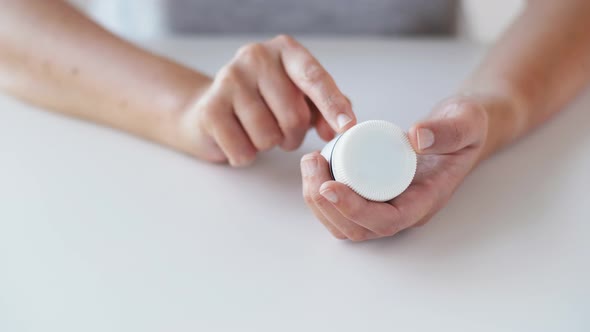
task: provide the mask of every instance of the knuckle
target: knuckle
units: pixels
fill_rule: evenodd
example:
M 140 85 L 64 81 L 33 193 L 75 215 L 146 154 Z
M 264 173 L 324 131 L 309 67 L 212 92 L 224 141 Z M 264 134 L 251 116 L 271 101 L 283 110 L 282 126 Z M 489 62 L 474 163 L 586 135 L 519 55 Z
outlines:
M 319 192 L 319 190 L 311 194 L 311 198 L 314 203 L 319 204 L 323 203 L 325 200 L 325 199 Z
M 328 78 L 328 73 L 314 60 L 309 60 L 303 64 L 302 76 L 301 79 L 306 83 L 312 85 L 316 85 L 324 81 Z
M 307 191 L 304 191 L 303 194 L 304 200 L 308 206 L 313 206 L 314 204 L 313 198 L 311 196 Z
M 212 124 L 216 123 L 219 119 L 221 115 L 221 111 L 217 105 L 214 101 L 208 101 L 197 105 L 196 110 L 203 121 L 208 124 Z
M 247 66 L 255 66 L 259 64 L 262 59 L 266 56 L 266 48 L 262 44 L 258 43 L 251 43 L 244 46 L 240 47 L 236 53 L 235 59 Z
M 460 108 L 465 112 L 470 120 L 474 123 L 478 125 L 483 125 L 487 124 L 488 119 L 488 115 L 483 106 L 476 102 L 471 101 L 467 101 L 460 104 Z
M 275 133 L 271 133 L 265 135 L 260 138 L 257 138 L 254 143 L 255 147 L 260 151 L 264 151 L 268 150 L 281 143 L 282 137 L 279 135 Z
M 297 44 L 296 39 L 293 37 L 287 34 L 280 34 L 273 38 L 273 41 L 275 41 L 280 44 L 290 46 L 296 46 Z
M 254 98 L 250 95 L 243 91 L 242 98 L 239 98 L 239 102 L 241 107 L 238 107 L 236 111 L 244 116 L 253 117 L 253 121 L 259 123 L 267 121 L 267 117 L 269 111 L 265 103 L 262 99 L 254 97 Z
M 473 117 L 477 117 L 482 116 L 484 112 L 484 108 L 476 101 L 471 99 L 467 99 L 463 98 L 464 99 L 460 99 L 453 101 L 457 104 L 458 110 L 458 114 L 461 114 L 470 118 Z
M 451 132 L 453 144 L 457 146 L 460 146 L 464 140 L 465 136 L 465 134 L 463 131 L 456 122 L 452 122 L 452 134 Z
M 450 121 L 451 128 L 450 138 L 453 143 L 455 148 L 461 148 L 466 145 L 474 143 L 487 134 L 487 124 L 488 118 L 487 113 L 484 108 L 476 101 L 469 99 L 463 99 L 454 101 L 456 108 L 447 107 L 453 111 L 448 111 L 445 115 Z
M 209 107 L 206 106 L 208 105 L 204 105 L 197 108 L 197 111 L 201 120 L 205 123 L 207 124 L 213 122 L 214 122 L 215 112 Z
M 341 205 L 342 210 L 342 214 L 346 217 L 351 220 L 358 221 L 362 221 L 361 215 L 362 213 L 361 209 L 356 205 L 347 204 L 346 205 L 344 201 Z
M 302 114 L 300 113 L 295 110 L 290 112 L 289 112 L 283 121 L 283 126 L 285 130 L 291 130 L 306 129 L 309 125 L 309 119 L 307 118 Z
M 288 152 L 297 150 L 302 144 L 303 142 L 303 137 L 298 138 L 298 137 L 295 138 L 287 139 L 281 143 L 281 149 L 284 151 Z
M 236 66 L 232 65 L 227 65 L 222 67 L 216 75 L 216 82 L 222 86 L 231 86 L 239 83 L 242 79 L 240 70 Z
M 323 102 L 325 102 L 325 106 L 324 106 L 327 110 L 328 113 L 333 114 L 337 114 L 342 111 L 340 110 L 346 109 L 347 104 L 346 103 L 345 99 L 341 99 L 337 97 L 329 97 Z
M 302 176 L 304 180 L 312 178 L 312 176 L 310 176 L 310 172 L 306 171 L 310 166 L 308 165 L 314 165 L 317 161 L 315 158 L 307 155 L 300 160 L 300 168 L 302 172 Z M 309 198 L 313 200 L 312 194 L 308 187 L 306 185 L 307 190 L 306 193 L 309 197 Z M 305 180 L 304 183 L 305 185 Z
M 479 112 L 481 107 L 480 106 L 478 102 L 468 99 L 462 99 L 457 101 L 461 111 L 468 113 L 475 113 Z

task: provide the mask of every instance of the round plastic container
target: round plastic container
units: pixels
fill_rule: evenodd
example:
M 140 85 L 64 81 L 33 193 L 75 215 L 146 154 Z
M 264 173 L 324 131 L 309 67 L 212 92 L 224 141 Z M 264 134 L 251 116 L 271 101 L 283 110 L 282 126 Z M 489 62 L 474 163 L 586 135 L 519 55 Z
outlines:
M 333 179 L 348 186 L 359 195 L 369 200 L 382 202 L 391 200 L 406 190 L 412 181 L 416 171 L 417 157 L 404 131 L 393 123 L 381 120 L 373 120 L 360 123 L 333 139 L 322 149 L 321 153 L 328 162 Z

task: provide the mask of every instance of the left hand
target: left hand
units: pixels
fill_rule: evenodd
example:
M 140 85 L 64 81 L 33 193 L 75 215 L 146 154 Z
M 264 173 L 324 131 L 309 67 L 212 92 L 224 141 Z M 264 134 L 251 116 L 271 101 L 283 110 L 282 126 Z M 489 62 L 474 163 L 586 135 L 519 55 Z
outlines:
M 347 186 L 331 179 L 327 161 L 317 152 L 306 155 L 301 159 L 301 169 L 303 181 L 303 194 L 306 202 L 316 216 L 336 238 L 357 241 L 391 236 L 406 228 L 423 225 L 439 210 L 444 206 L 458 186 L 479 161 L 487 135 L 488 125 L 488 116 L 483 106 L 473 97 L 460 96 L 446 100 L 437 107 L 427 119 L 414 125 L 409 131 L 408 135 L 411 143 L 418 154 L 418 165 L 415 178 L 406 191 L 392 200 L 384 203 L 369 201 L 358 195 Z

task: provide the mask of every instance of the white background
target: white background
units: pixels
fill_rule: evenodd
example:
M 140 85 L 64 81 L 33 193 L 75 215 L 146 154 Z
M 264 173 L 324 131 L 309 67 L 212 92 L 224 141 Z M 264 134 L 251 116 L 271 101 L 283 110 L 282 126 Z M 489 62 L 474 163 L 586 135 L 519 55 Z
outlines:
M 301 194 L 299 159 L 303 154 L 323 146 L 314 134 L 310 135 L 301 149 L 292 153 L 273 151 L 263 155 L 254 167 L 241 170 L 204 163 L 122 133 L 31 108 L 13 100 L 0 97 L 0 303 L 0 332 L 59 332 L 308 331 L 550 331 L 589 332 L 590 284 L 590 215 L 588 189 L 590 175 L 590 94 L 586 94 L 546 126 L 482 164 L 469 176 L 445 209 L 426 226 L 386 239 L 357 244 L 333 239 L 305 206 Z M 335 76 L 344 92 L 350 96 L 360 119 L 387 119 L 405 128 L 426 114 L 437 100 L 449 94 L 481 56 L 483 49 L 469 44 L 446 41 L 303 40 Z M 146 46 L 211 73 L 225 63 L 246 39 L 199 40 L 153 42 Z

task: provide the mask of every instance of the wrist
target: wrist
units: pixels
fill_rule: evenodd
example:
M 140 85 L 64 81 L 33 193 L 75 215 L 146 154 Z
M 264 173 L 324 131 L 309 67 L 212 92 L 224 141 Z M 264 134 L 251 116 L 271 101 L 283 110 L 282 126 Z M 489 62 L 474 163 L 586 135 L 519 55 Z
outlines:
M 478 161 L 485 159 L 502 148 L 514 141 L 526 131 L 528 121 L 526 109 L 526 100 L 518 90 L 509 84 L 488 84 L 487 86 L 477 85 L 472 85 L 465 88 L 461 89 L 461 93 L 470 96 L 479 102 L 484 109 L 487 115 L 487 133 Z
M 149 139 L 183 152 L 190 153 L 191 148 L 185 133 L 185 129 L 186 115 L 194 104 L 199 100 L 209 86 L 211 81 L 210 78 L 192 70 L 181 66 L 181 70 L 166 73 L 169 78 L 157 95 L 148 97 L 156 102 L 151 105 L 151 109 L 157 109 L 152 113 L 155 114 L 145 131 L 145 135 Z

